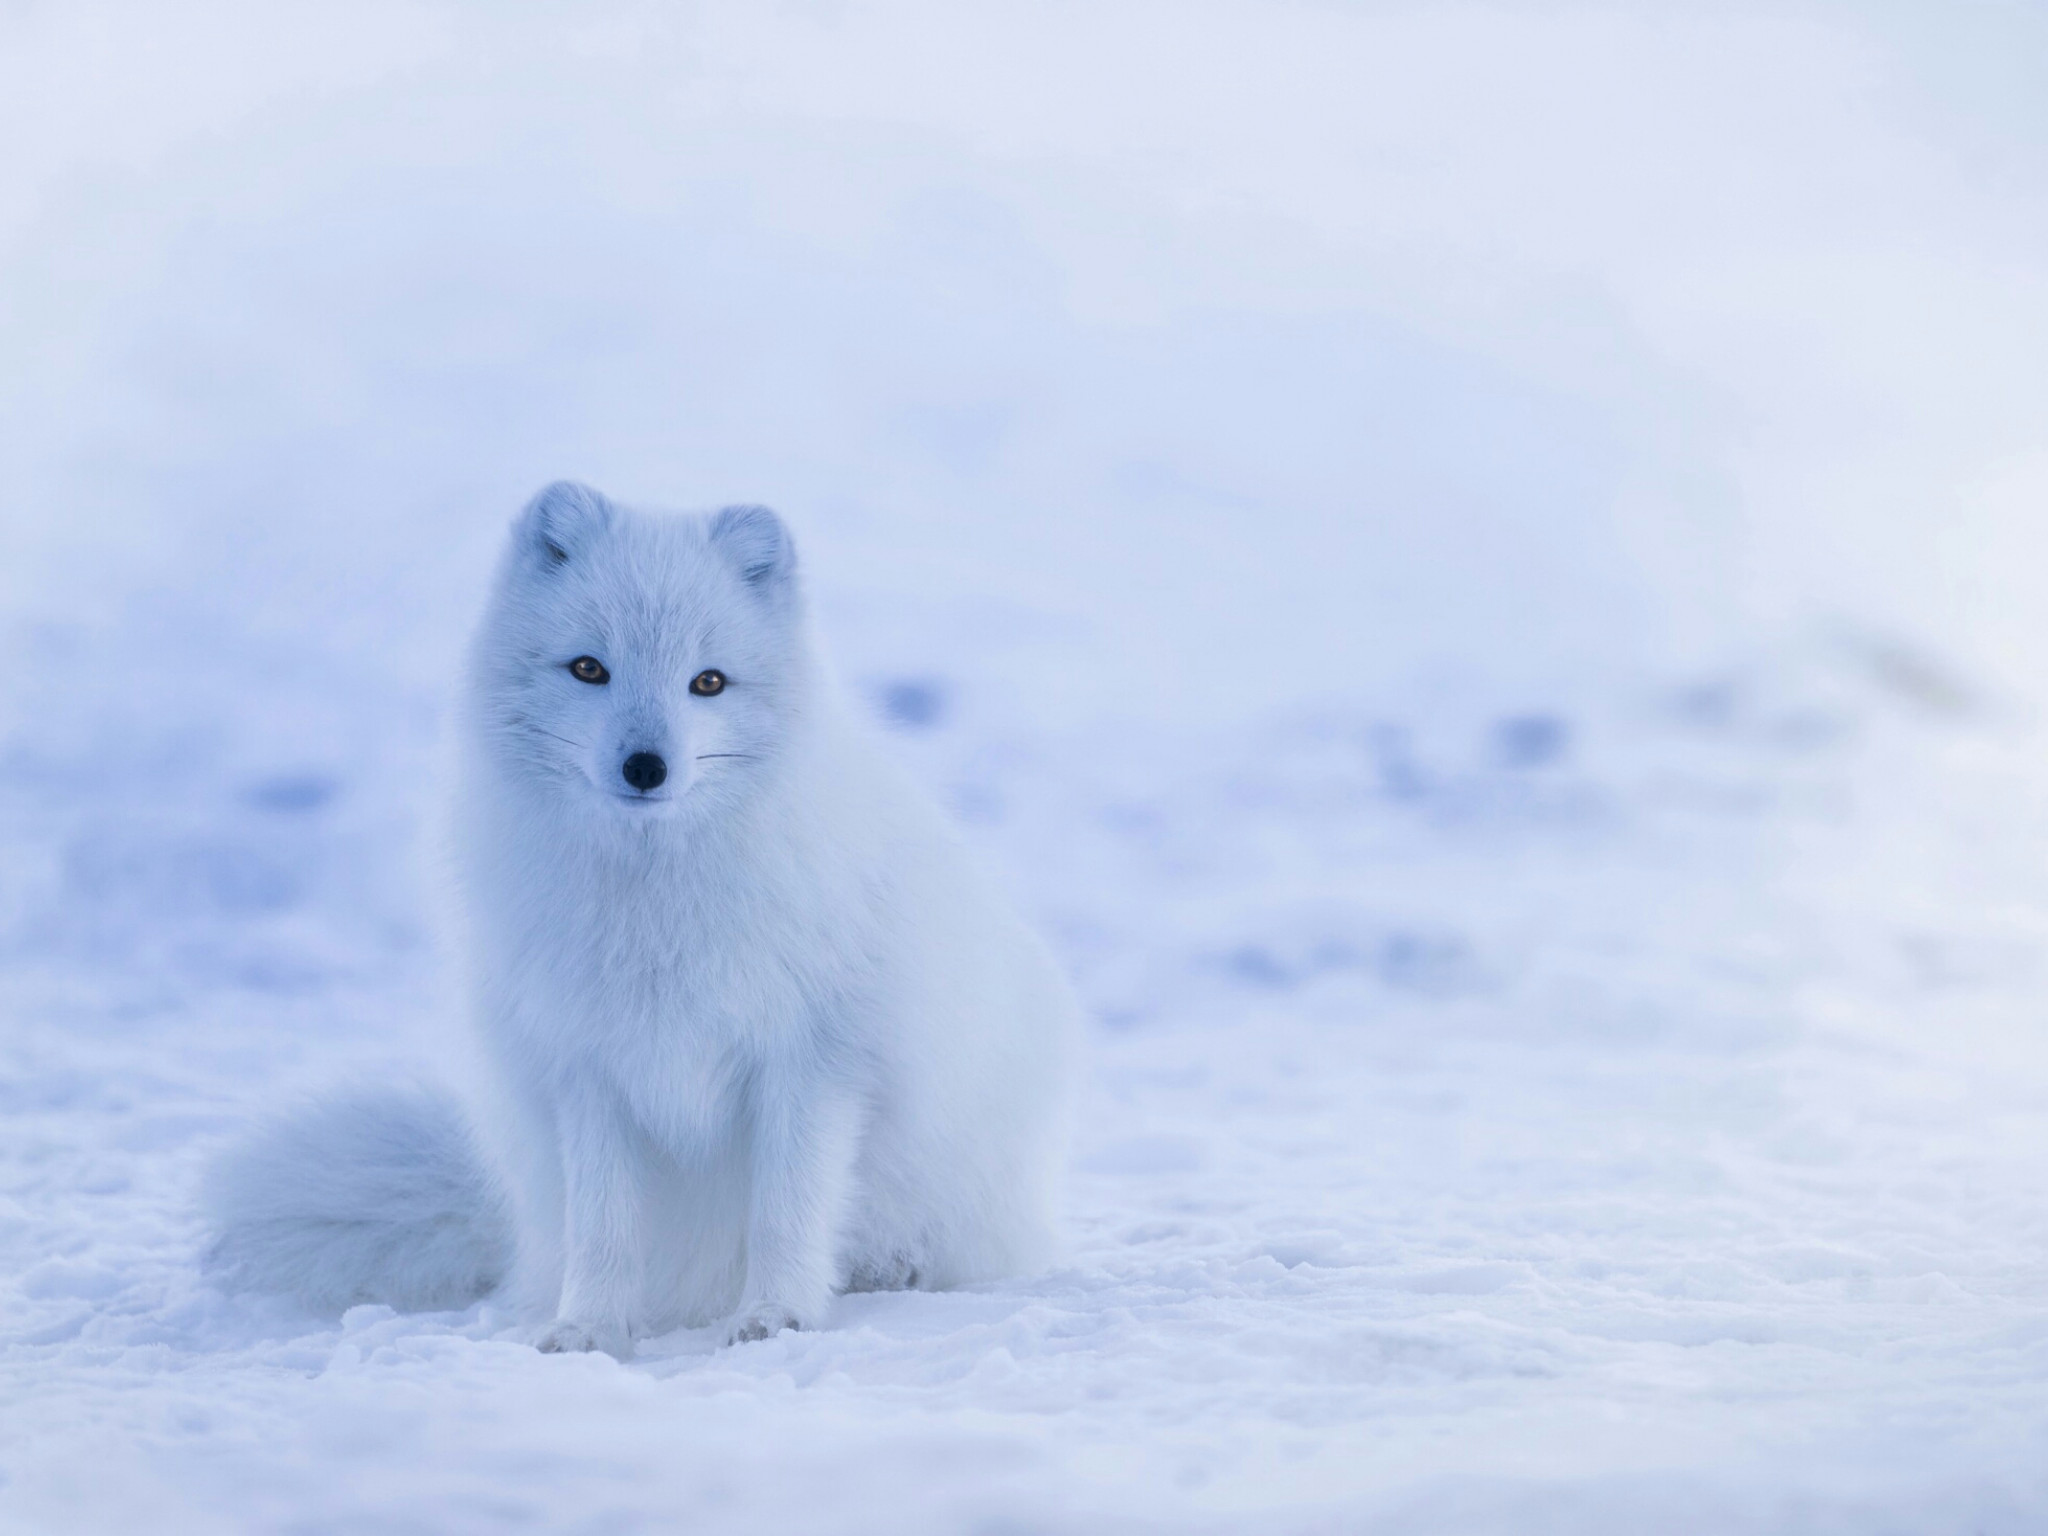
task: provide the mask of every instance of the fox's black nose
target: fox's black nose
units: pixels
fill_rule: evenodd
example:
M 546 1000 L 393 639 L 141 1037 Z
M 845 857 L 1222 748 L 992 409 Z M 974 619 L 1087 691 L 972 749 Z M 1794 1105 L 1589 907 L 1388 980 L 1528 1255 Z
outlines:
M 653 753 L 642 751 L 628 755 L 622 766 L 622 775 L 630 786 L 641 791 L 650 791 L 660 786 L 665 780 L 667 772 L 666 764 L 662 757 Z

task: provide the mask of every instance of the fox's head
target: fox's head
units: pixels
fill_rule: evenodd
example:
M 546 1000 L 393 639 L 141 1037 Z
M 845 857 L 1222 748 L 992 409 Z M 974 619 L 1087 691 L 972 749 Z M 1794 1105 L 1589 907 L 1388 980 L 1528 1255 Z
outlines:
M 536 495 L 515 525 L 472 656 L 474 721 L 493 767 L 516 780 L 623 817 L 664 816 L 688 804 L 743 790 L 772 764 L 801 708 L 809 677 L 793 545 L 781 519 L 764 507 L 732 507 L 707 515 L 639 513 L 617 506 L 587 487 L 562 481 Z

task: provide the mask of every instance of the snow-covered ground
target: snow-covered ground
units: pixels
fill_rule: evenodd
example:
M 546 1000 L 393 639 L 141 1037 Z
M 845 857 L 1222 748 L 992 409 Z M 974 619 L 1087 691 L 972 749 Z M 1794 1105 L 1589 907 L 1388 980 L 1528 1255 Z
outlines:
M 0 1531 L 1154 1531 L 2034 1533 L 2048 1527 L 2048 746 L 2040 727 L 2048 516 L 2048 23 L 1999 7 L 1143 6 L 20 8 L 0 20 L 0 412 L 6 668 L 0 747 Z M 432 917 L 437 724 L 493 542 L 524 494 L 562 473 L 653 504 L 770 500 L 795 523 L 839 665 L 1066 957 L 1094 1016 L 1060 1266 L 970 1293 L 847 1298 L 829 1329 L 726 1350 L 698 1332 L 647 1342 L 633 1361 L 537 1355 L 495 1313 L 314 1319 L 204 1282 L 191 1197 L 207 1156 L 278 1098 L 343 1076 L 431 1070 L 453 1010 Z

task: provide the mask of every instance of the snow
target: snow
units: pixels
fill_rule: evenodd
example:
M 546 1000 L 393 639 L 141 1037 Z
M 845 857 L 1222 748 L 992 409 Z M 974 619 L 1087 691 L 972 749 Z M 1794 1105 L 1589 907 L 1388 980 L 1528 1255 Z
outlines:
M 2037 87 L 2048 28 L 2017 8 L 1144 6 L 347 7 L 27 8 L 0 20 L 0 400 L 8 667 L 0 732 L 0 1530 L 2037 1532 L 2048 1517 L 2048 801 L 2040 765 L 2048 129 Z M 725 1350 L 706 1332 L 648 1340 L 632 1362 L 537 1355 L 497 1312 L 320 1319 L 206 1283 L 191 1198 L 206 1159 L 266 1107 L 335 1078 L 433 1071 L 454 1007 L 433 911 L 439 721 L 494 539 L 525 494 L 563 473 L 654 504 L 768 500 L 793 519 L 840 669 L 1060 950 L 1094 1017 L 1059 1265 L 960 1294 L 846 1297 L 828 1329 Z

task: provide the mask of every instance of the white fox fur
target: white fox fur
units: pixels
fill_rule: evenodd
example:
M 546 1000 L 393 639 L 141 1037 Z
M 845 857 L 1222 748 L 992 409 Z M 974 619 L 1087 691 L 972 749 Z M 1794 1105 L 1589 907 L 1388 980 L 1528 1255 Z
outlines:
M 211 1192 L 218 1263 L 244 1282 L 324 1303 L 454 1304 L 492 1288 L 509 1265 L 508 1295 L 540 1324 L 540 1347 L 627 1350 L 635 1335 L 722 1320 L 736 1340 L 820 1323 L 834 1290 L 953 1285 L 1018 1272 L 1046 1255 L 1073 1005 L 1055 965 L 979 874 L 938 815 L 841 704 L 813 652 L 787 529 L 765 508 L 730 508 L 711 516 L 643 515 L 565 483 L 542 491 L 517 523 L 474 644 L 462 696 L 453 828 L 474 1019 L 486 1069 L 477 1108 L 488 1165 L 474 1162 L 459 1111 L 429 1097 L 356 1096 L 280 1125 L 218 1169 Z M 652 788 L 622 776 L 635 753 L 662 758 L 668 777 Z M 586 682 L 570 667 L 592 657 L 606 678 Z M 707 671 L 723 689 L 692 692 Z

